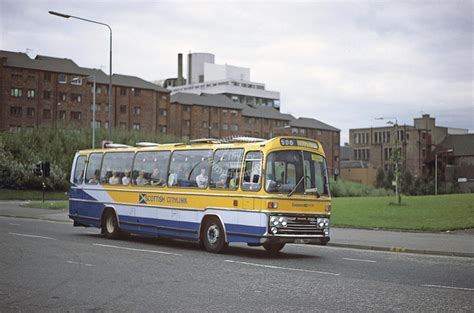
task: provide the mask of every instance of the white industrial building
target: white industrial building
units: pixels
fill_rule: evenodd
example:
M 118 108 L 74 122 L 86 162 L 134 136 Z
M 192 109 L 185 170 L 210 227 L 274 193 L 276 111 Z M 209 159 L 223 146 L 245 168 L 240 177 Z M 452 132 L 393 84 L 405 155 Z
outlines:
M 221 94 L 228 96 L 233 101 L 252 106 L 267 106 L 280 109 L 280 96 L 279 92 L 266 90 L 263 83 L 252 82 L 250 79 L 250 69 L 248 68 L 224 64 L 224 65 L 215 64 L 215 55 L 208 53 L 190 53 L 188 56 L 188 78 L 186 84 L 182 85 L 178 83 L 167 86 L 173 93 L 182 92 L 200 94 L 200 93 Z M 184 82 L 182 74 L 182 56 L 178 54 L 178 75 L 177 82 Z

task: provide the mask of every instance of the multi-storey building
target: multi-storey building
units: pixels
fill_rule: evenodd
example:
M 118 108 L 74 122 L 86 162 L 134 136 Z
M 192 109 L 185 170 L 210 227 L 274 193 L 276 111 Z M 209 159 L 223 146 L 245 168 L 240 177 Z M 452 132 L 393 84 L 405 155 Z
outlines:
M 435 119 L 428 114 L 423 114 L 421 118 L 414 118 L 414 126 L 404 125 L 350 129 L 350 134 L 349 145 L 351 152 L 350 159 L 366 161 L 371 167 L 378 168 L 382 167 L 385 171 L 394 166 L 392 156 L 398 148 L 401 156 L 400 163 L 403 167 L 408 169 L 416 176 L 424 175 L 428 171 L 426 164 L 433 158 L 432 153 L 436 146 L 441 143 L 448 134 L 461 134 L 469 132 L 465 129 L 442 127 L 436 125 Z
M 267 106 L 280 109 L 280 93 L 275 91 L 265 90 L 265 84 L 251 81 L 250 78 L 250 69 L 226 64 L 220 65 L 214 63 L 214 55 L 209 53 L 190 53 L 188 56 L 188 79 L 184 80 L 182 73 L 182 57 L 180 53 L 178 56 L 178 77 L 175 82 L 171 83 L 164 81 L 173 93 L 182 92 L 199 94 L 203 92 L 211 94 L 220 94 L 225 95 L 234 102 L 251 106 Z M 184 85 L 184 81 L 188 82 Z
M 108 92 L 109 76 L 100 70 L 83 68 L 79 66 L 71 60 L 38 55 L 33 60 L 27 54 L 4 51 L 0 51 L 0 131 L 12 131 L 37 127 L 90 127 L 92 120 L 92 89 L 94 77 L 96 81 L 96 120 L 99 127 L 108 127 Z M 160 125 L 168 125 L 168 120 L 160 116 L 160 109 L 169 107 L 169 91 L 163 88 L 136 77 L 132 76 L 114 74 L 112 78 L 112 109 L 113 117 L 112 126 L 123 129 L 133 129 L 149 131 L 157 133 L 161 132 Z

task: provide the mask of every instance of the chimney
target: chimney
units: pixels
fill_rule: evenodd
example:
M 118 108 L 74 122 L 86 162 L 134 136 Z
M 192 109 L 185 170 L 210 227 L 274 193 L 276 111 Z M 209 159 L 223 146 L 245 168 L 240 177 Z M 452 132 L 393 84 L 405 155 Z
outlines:
M 178 56 L 178 69 L 177 86 L 185 85 L 184 84 L 183 79 L 183 57 L 182 53 L 179 53 Z
M 189 85 L 192 84 L 192 55 L 190 52 L 188 55 L 188 80 L 187 84 Z

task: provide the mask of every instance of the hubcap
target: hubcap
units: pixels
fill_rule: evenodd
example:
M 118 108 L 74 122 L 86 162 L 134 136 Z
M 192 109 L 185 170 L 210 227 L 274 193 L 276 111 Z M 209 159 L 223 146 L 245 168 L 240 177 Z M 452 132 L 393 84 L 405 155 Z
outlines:
M 109 217 L 106 222 L 106 226 L 108 233 L 113 233 L 115 229 L 114 222 L 113 223 L 113 218 L 111 217 Z
M 210 244 L 215 245 L 218 241 L 220 236 L 219 229 L 217 225 L 211 225 L 208 229 L 207 233 L 207 237 L 208 241 Z

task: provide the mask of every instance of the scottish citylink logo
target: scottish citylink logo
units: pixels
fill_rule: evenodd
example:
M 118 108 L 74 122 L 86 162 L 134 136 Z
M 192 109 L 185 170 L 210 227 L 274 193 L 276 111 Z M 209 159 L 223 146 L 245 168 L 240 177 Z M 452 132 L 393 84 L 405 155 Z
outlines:
M 147 204 L 146 197 L 147 199 L 147 194 L 142 194 L 144 193 L 140 194 L 139 195 L 139 203 L 142 204 Z

